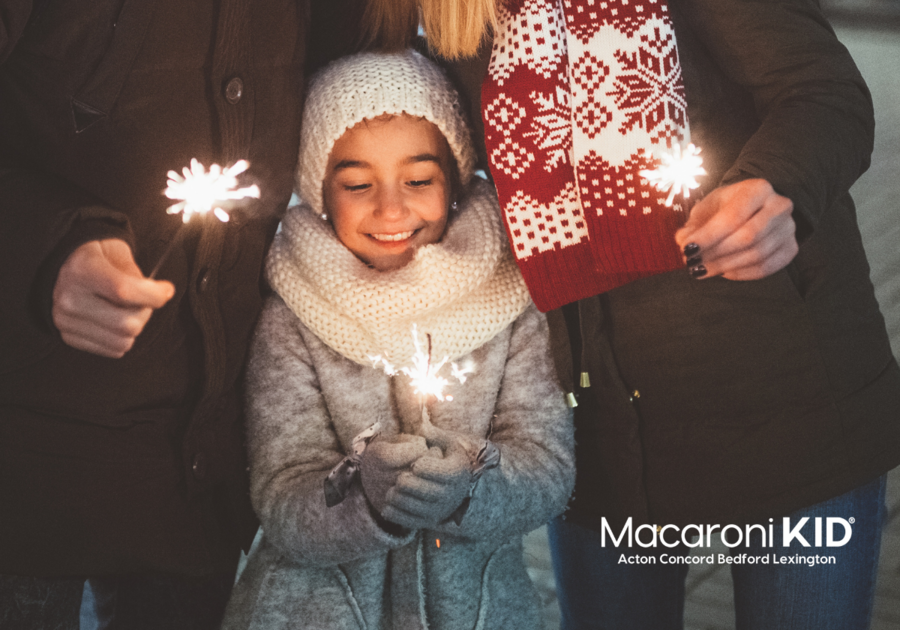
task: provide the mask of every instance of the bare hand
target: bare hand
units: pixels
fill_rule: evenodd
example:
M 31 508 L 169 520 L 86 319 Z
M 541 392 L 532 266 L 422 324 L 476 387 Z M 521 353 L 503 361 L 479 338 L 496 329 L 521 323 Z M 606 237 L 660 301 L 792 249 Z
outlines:
M 786 267 L 798 252 L 798 245 L 795 236 L 796 225 L 792 217 L 793 205 L 791 200 L 775 193 L 768 181 L 761 179 L 751 179 L 718 188 L 695 205 L 686 224 L 676 234 L 676 241 L 681 249 L 690 243 L 699 246 L 699 253 L 687 258 L 694 277 L 710 277 L 720 275 L 731 280 L 752 280 L 764 278 Z
M 131 348 L 155 309 L 160 308 L 173 297 L 175 290 L 171 282 L 146 279 L 136 264 L 129 245 L 119 238 L 87 242 L 75 250 L 62 265 L 53 292 L 52 318 L 65 343 L 75 348 L 110 358 L 121 358 Z

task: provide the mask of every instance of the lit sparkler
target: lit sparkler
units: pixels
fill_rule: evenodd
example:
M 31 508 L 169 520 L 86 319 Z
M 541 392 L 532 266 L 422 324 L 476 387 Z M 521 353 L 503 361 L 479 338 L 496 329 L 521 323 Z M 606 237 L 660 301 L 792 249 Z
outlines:
M 259 186 L 238 187 L 237 177 L 249 168 L 249 163 L 245 160 L 240 160 L 230 167 L 224 169 L 217 164 L 212 164 L 208 171 L 197 159 L 192 159 L 189 167 L 184 167 L 181 174 L 173 170 L 167 173 L 168 178 L 165 196 L 178 202 L 167 208 L 167 213 L 172 214 L 182 213 L 183 223 L 188 223 L 194 215 L 203 215 L 211 212 L 222 222 L 230 221 L 228 212 L 221 207 L 225 202 L 249 198 L 260 198 Z M 180 228 L 149 276 L 153 279 L 183 233 Z
M 660 157 L 661 164 L 657 168 L 641 170 L 639 174 L 655 186 L 659 192 L 670 192 L 664 204 L 671 207 L 676 194 L 681 194 L 684 200 L 690 197 L 690 190 L 698 188 L 699 184 L 696 178 L 708 174 L 702 166 L 702 159 L 699 155 L 700 149 L 691 143 L 682 151 L 681 145 L 675 144 L 671 153 L 663 153 Z
M 398 370 L 382 356 L 368 356 L 376 369 L 380 364 L 389 377 L 401 372 L 408 377 L 420 399 L 421 409 L 421 433 L 429 447 L 438 446 L 442 451 L 448 447 L 448 439 L 463 440 L 463 445 L 471 458 L 472 475 L 468 493 L 460 505 L 447 517 L 447 521 L 453 521 L 459 527 L 467 511 L 472 497 L 479 481 L 484 472 L 499 465 L 501 455 L 499 449 L 487 438 L 477 445 L 464 438 L 456 437 L 434 426 L 431 421 L 427 405 L 428 398 L 433 397 L 438 401 L 452 400 L 452 396 L 445 394 L 443 389 L 449 384 L 449 380 L 437 374 L 449 360 L 446 356 L 436 363 L 432 363 L 432 342 L 430 334 L 426 334 L 428 349 L 424 352 L 419 341 L 417 329 L 413 324 L 412 332 L 415 349 L 411 367 L 403 367 Z M 461 384 L 465 383 L 468 375 L 475 371 L 470 364 L 462 367 L 455 363 L 451 363 L 451 376 Z M 435 543 L 440 547 L 439 538 Z
M 255 184 L 248 187 L 238 188 L 237 176 L 249 168 L 249 163 L 245 160 L 240 160 L 226 170 L 217 164 L 212 164 L 208 172 L 197 159 L 191 159 L 190 168 L 184 167 L 181 175 L 173 170 L 168 172 L 168 183 L 164 196 L 179 202 L 166 209 L 169 214 L 183 213 L 183 220 L 186 224 L 194 214 L 205 214 L 212 211 L 221 222 L 229 221 L 229 214 L 218 205 L 225 201 L 247 198 L 259 198 L 260 190 Z
M 451 382 L 446 378 L 437 374 L 449 360 L 446 356 L 436 363 L 432 363 L 431 336 L 427 334 L 428 352 L 423 352 L 418 336 L 417 328 L 414 324 L 412 330 L 414 345 L 416 351 L 412 358 L 412 366 L 397 369 L 385 358 L 379 355 L 369 357 L 375 368 L 381 365 L 386 374 L 392 376 L 398 373 L 402 373 L 408 377 L 415 391 L 422 399 L 424 409 L 424 402 L 430 395 L 439 401 L 451 401 L 453 397 L 444 393 L 444 388 Z M 455 363 L 451 363 L 451 376 L 461 384 L 465 382 L 467 375 L 473 373 L 474 369 L 470 366 L 461 367 Z

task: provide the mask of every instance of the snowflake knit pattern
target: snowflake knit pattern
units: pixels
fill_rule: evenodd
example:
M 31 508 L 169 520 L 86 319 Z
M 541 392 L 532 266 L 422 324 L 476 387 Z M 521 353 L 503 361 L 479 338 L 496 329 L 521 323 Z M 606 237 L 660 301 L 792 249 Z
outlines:
M 434 358 L 455 360 L 477 349 L 510 325 L 530 303 L 529 293 L 509 250 L 493 188 L 486 182 L 474 177 L 456 215 L 451 215 L 446 233 L 440 243 L 420 247 L 411 262 L 398 270 L 380 272 L 365 265 L 338 240 L 330 224 L 320 219 L 308 205 L 290 207 L 267 259 L 267 276 L 272 286 L 298 318 L 328 346 L 353 362 L 372 367 L 371 356 L 382 355 L 397 367 L 409 366 L 415 351 L 412 332 L 414 323 L 423 346 L 428 333 L 432 336 Z
M 684 266 L 673 235 L 686 219 L 681 206 L 665 207 L 666 194 L 655 189 L 637 173 L 657 165 L 653 153 L 690 141 L 685 97 L 674 32 L 665 0 L 511 0 L 502 7 L 489 68 L 482 90 L 482 109 L 488 153 L 512 249 L 537 307 L 543 312 L 606 291 L 636 279 Z

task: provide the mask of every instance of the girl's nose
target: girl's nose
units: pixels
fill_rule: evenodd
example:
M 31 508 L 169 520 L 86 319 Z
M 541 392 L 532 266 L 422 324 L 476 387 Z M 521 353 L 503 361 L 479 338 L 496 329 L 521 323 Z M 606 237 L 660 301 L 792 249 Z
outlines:
M 385 186 L 381 189 L 378 201 L 378 206 L 375 213 L 386 219 L 390 219 L 402 217 L 406 212 L 406 208 L 402 196 L 397 188 Z

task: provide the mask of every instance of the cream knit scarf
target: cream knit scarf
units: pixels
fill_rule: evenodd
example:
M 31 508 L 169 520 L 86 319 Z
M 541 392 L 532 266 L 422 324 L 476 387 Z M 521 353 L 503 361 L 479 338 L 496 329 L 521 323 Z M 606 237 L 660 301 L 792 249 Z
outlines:
M 458 214 L 452 215 L 442 242 L 420 248 L 411 262 L 401 269 L 382 273 L 367 266 L 339 242 L 331 226 L 303 205 L 289 209 L 267 260 L 267 276 L 271 284 L 304 325 L 335 351 L 358 364 L 372 365 L 371 355 L 383 355 L 396 367 L 408 366 L 415 351 L 412 328 L 415 323 L 420 341 L 424 344 L 426 333 L 431 335 L 434 359 L 458 359 L 486 343 L 515 320 L 531 302 L 526 287 L 509 250 L 494 191 L 485 181 L 474 179 L 466 197 L 460 201 Z

